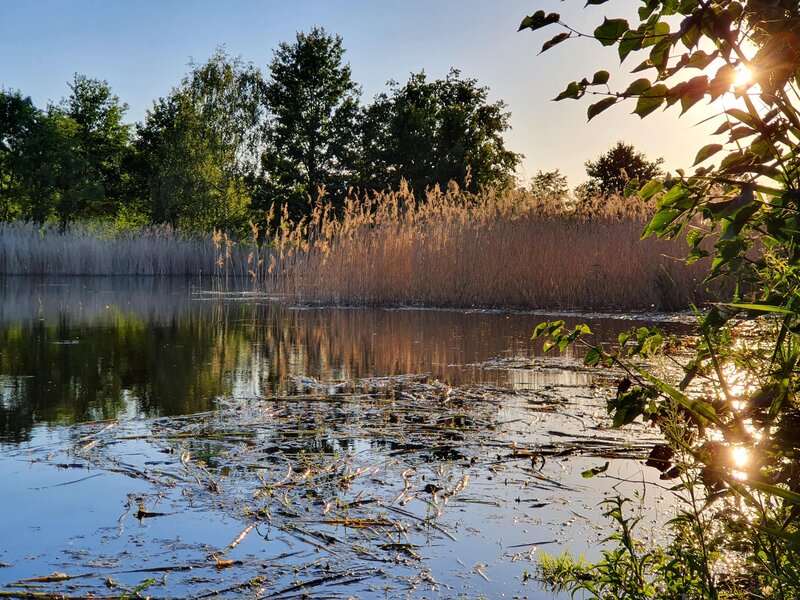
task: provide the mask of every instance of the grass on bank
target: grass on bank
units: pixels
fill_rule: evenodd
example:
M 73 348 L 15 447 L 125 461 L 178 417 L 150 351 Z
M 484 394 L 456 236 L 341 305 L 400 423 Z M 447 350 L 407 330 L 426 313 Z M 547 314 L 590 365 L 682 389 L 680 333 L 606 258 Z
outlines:
M 22 223 L 0 224 L 0 274 L 22 275 L 214 275 L 219 282 L 245 277 L 261 291 L 301 302 L 365 305 L 416 305 L 441 307 L 603 309 L 678 309 L 710 298 L 700 283 L 708 265 L 687 265 L 674 258 L 686 254 L 681 241 L 639 240 L 653 208 L 635 198 L 598 198 L 570 204 L 559 198 L 544 198 L 522 190 L 488 190 L 478 195 L 465 193 L 452 183 L 446 190 L 435 189 L 417 200 L 405 186 L 396 191 L 349 197 L 338 212 L 328 203 L 318 201 L 310 216 L 294 222 L 284 213 L 272 231 L 260 232 L 254 227 L 252 237 L 235 243 L 220 231 L 206 238 L 184 236 L 166 227 L 150 227 L 133 233 L 77 224 L 65 230 Z

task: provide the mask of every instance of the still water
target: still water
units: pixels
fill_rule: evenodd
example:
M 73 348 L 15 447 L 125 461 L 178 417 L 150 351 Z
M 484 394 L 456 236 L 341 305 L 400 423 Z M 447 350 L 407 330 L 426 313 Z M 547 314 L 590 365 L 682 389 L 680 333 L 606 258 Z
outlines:
M 483 458 L 520 443 L 536 449 L 557 448 L 558 434 L 590 440 L 607 434 L 592 421 L 603 418 L 603 392 L 592 373 L 576 367 L 579 356 L 537 359 L 541 347 L 529 339 L 534 325 L 550 316 L 527 313 L 293 307 L 245 293 L 212 294 L 198 281 L 150 278 L 0 279 L 0 477 L 4 483 L 0 510 L 15 517 L 0 524 L 0 584 L 65 572 L 84 571 L 79 593 L 95 592 L 109 570 L 131 588 L 148 576 L 136 568 L 154 568 L 141 557 L 148 554 L 175 567 L 189 561 L 197 574 L 154 583 L 153 596 L 196 595 L 226 588 L 228 597 L 264 597 L 264 589 L 302 590 L 302 572 L 316 586 L 353 581 L 335 594 L 436 596 L 521 594 L 530 598 L 542 593 L 523 574 L 534 570 L 529 551 L 521 567 L 517 550 L 538 541 L 568 547 L 563 529 L 580 515 L 594 540 L 596 503 L 613 483 L 590 490 L 577 485 L 575 474 L 598 460 L 576 456 L 570 476 L 562 464 L 548 463 L 559 479 L 530 472 L 531 454 L 512 454 L 529 466 L 512 469 Z M 453 488 L 463 495 L 452 526 L 473 545 L 468 548 L 452 533 L 416 538 L 406 530 L 401 543 L 372 540 L 374 553 L 403 550 L 403 557 L 376 572 L 342 558 L 351 570 L 339 578 L 298 552 L 298 539 L 305 540 L 307 552 L 324 553 L 346 519 L 309 521 L 327 529 L 324 548 L 274 521 L 276 513 L 254 520 L 249 512 L 194 498 L 178 483 L 159 488 L 164 472 L 178 482 L 180 467 L 189 472 L 189 451 L 207 456 L 192 476 L 198 483 L 207 474 L 217 494 L 230 493 L 231 504 L 253 498 L 244 473 L 233 490 L 220 482 L 233 480 L 236 462 L 268 446 L 311 469 L 323 468 L 293 442 L 302 436 L 329 437 L 332 443 L 313 445 L 328 469 L 345 454 L 362 462 L 333 493 L 340 505 L 353 480 L 374 468 L 387 473 L 379 483 L 388 489 L 396 483 L 413 507 L 409 470 L 420 473 L 415 495 L 433 494 L 410 519 L 427 520 L 439 500 L 431 477 L 461 482 Z M 429 436 L 418 427 L 424 418 L 406 406 L 388 411 L 384 402 L 354 404 L 353 398 L 377 398 L 373 390 L 335 405 L 285 403 L 312 392 L 342 401 L 342 382 L 407 375 L 425 375 L 400 391 L 421 405 L 433 398 L 498 390 L 485 412 L 438 412 L 436 424 L 474 422 L 447 438 L 459 441 L 419 458 Z M 229 550 L 243 555 L 222 577 L 219 565 L 207 559 L 209 547 L 225 547 L 244 526 L 266 523 L 284 533 L 292 531 L 281 566 L 257 592 L 243 583 L 265 567 L 263 552 L 277 561 L 269 535 L 249 535 Z M 619 332 L 651 320 L 588 315 L 565 317 L 566 322 L 587 322 L 599 340 L 614 340 Z M 247 444 L 211 449 L 207 431 L 227 429 L 232 437 L 250 435 Z M 145 507 L 161 517 L 125 528 L 123 516 Z M 166 417 L 180 417 L 185 431 L 205 432 L 192 443 Z M 294 502 L 321 501 L 320 491 L 305 489 Z M 386 429 L 405 422 L 413 424 L 390 440 Z M 300 517 L 287 506 L 280 511 L 293 527 Z M 638 463 L 628 459 L 616 471 L 623 478 Z M 356 503 L 380 484 L 363 482 Z M 120 433 L 112 441 L 101 438 L 112 424 Z M 408 567 L 417 564 L 414 576 L 394 572 Z M 530 477 L 544 477 L 549 484 L 532 485 Z M 539 490 L 535 497 L 519 493 L 520 488 Z M 170 432 L 154 444 L 154 430 Z M 169 507 L 164 513 L 152 511 L 152 503 Z M 446 462 L 434 469 L 431 456 Z M 507 469 L 501 486 L 497 471 Z M 102 571 L 94 580 L 85 571 Z M 337 430 L 334 420 L 349 424 Z M 586 536 L 579 528 L 568 535 Z

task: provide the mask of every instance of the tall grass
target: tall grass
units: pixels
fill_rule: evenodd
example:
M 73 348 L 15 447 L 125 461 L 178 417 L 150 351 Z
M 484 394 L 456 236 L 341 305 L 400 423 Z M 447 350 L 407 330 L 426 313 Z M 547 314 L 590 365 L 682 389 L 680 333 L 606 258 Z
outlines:
M 182 236 L 168 227 L 152 227 L 131 231 L 121 231 L 110 226 L 96 225 L 73 225 L 65 229 L 49 226 L 39 227 L 33 223 L 0 223 L 0 274 L 5 275 L 214 275 L 219 269 L 219 249 L 212 242 L 211 236 L 204 238 Z M 245 248 L 239 248 L 236 253 L 229 251 L 227 259 L 228 272 L 236 272 L 246 258 Z
M 477 195 L 466 194 L 452 183 L 446 191 L 432 190 L 421 203 L 404 187 L 397 191 L 348 198 L 338 216 L 329 205 L 319 202 L 310 218 L 292 225 L 285 220 L 273 237 L 274 251 L 262 280 L 267 289 L 304 302 L 373 305 L 422 305 L 446 307 L 498 307 L 586 309 L 678 309 L 709 298 L 700 283 L 709 266 L 699 263 L 689 266 L 674 258 L 685 254 L 685 243 L 639 239 L 652 207 L 636 199 L 607 198 L 568 204 L 559 199 L 538 197 L 521 190 L 490 190 Z
M 686 253 L 682 241 L 639 240 L 653 208 L 637 199 L 610 198 L 565 202 L 560 198 L 538 196 L 520 189 L 490 190 L 471 195 L 452 183 L 446 190 L 435 189 L 417 200 L 405 185 L 394 191 L 349 196 L 340 209 L 319 200 L 309 216 L 294 222 L 285 212 L 276 220 L 277 226 L 263 233 L 253 226 L 252 235 L 237 242 L 219 230 L 204 238 L 188 237 L 163 226 L 129 232 L 101 226 L 75 225 L 65 230 L 22 223 L 0 224 L 0 275 L 209 275 L 224 290 L 247 281 L 263 292 L 306 303 L 362 305 L 403 305 L 480 308 L 645 309 L 674 310 L 711 298 L 700 283 L 709 266 L 705 264 L 686 265 L 676 258 Z

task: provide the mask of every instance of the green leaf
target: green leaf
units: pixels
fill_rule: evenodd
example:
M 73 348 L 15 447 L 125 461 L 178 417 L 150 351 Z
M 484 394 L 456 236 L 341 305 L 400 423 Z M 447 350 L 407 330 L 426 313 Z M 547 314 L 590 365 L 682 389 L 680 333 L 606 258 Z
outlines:
M 765 493 L 782 498 L 794 504 L 800 504 L 800 494 L 765 482 L 750 478 L 746 478 L 747 485 Z
M 704 161 L 724 148 L 721 144 L 712 144 L 714 143 L 706 145 L 700 149 L 695 158 L 694 162 L 692 166 L 695 166 Z
M 652 375 L 644 369 L 634 365 L 633 367 L 643 378 L 647 380 L 661 392 L 669 396 L 685 408 L 691 413 L 704 419 L 714 424 L 718 427 L 725 433 L 729 432 L 730 428 L 721 421 L 712 405 L 702 400 L 692 399 L 688 397 L 677 389 L 663 381 Z
M 637 193 L 638 193 L 640 185 L 639 180 L 634 178 L 628 181 L 623 191 L 623 196 L 627 198 L 632 196 Z
M 607 461 L 604 465 L 591 468 L 582 472 L 581 474 L 583 478 L 591 478 L 603 473 L 607 471 L 611 462 Z
M 584 359 L 584 364 L 587 366 L 597 366 L 600 362 L 603 356 L 602 347 L 591 347 L 588 351 Z
M 559 94 L 554 100 L 559 101 L 568 98 L 577 99 L 581 97 L 585 91 L 585 86 L 583 86 L 576 81 L 573 81 L 568 85 L 566 89 Z
M 743 123 L 753 128 L 758 128 L 758 118 L 753 116 L 749 112 L 736 108 L 732 108 L 724 111 L 729 115 Z
M 593 77 L 591 84 L 594 85 L 602 85 L 606 84 L 609 80 L 610 76 L 609 72 L 604 70 L 596 72 Z
M 550 13 L 546 15 L 543 10 L 538 10 L 533 14 L 524 18 L 519 27 L 518 31 L 529 28 L 534 31 L 541 28 L 560 21 L 560 15 L 556 13 Z
M 535 339 L 539 337 L 544 334 L 547 329 L 549 325 L 549 322 L 542 322 L 536 326 L 532 335 L 532 339 Z
M 669 24 L 663 21 L 658 21 L 652 28 L 647 31 L 642 42 L 642 48 L 655 45 L 668 37 L 670 33 L 670 29 Z
M 571 32 L 563 32 L 558 34 L 543 44 L 540 54 L 550 49 L 560 43 L 571 37 Z
M 715 50 L 713 53 L 708 54 L 702 50 L 698 50 L 691 55 L 685 65 L 688 68 L 694 68 L 703 70 L 711 64 L 719 56 L 719 51 Z
M 658 109 L 666 100 L 667 86 L 663 84 L 658 84 L 645 91 L 639 98 L 636 107 L 633 113 L 643 118 Z
M 604 18 L 603 23 L 594 30 L 594 36 L 602 45 L 607 46 L 613 45 L 619 38 L 629 30 L 629 25 L 627 20 L 623 19 L 612 19 Z
M 619 428 L 631 423 L 644 412 L 646 401 L 646 391 L 642 388 L 635 388 L 631 390 L 620 394 L 615 398 L 610 399 L 607 404 L 609 412 L 613 412 L 613 418 L 612 427 Z
M 683 214 L 683 210 L 678 210 L 662 208 L 656 212 L 656 213 L 646 227 L 642 235 L 642 239 L 645 239 L 654 233 L 660 238 L 664 236 L 667 232 L 667 227 L 672 224 L 675 220 Z
M 737 308 L 743 310 L 749 310 L 767 313 L 777 313 L 791 315 L 797 315 L 797 312 L 783 307 L 765 304 L 753 303 L 723 303 L 723 306 L 729 306 L 733 308 Z
M 774 537 L 788 541 L 796 546 L 800 546 L 800 532 L 795 532 L 791 533 L 785 530 L 781 530 L 759 524 L 755 524 L 757 528 L 765 533 Z
M 619 100 L 615 97 L 609 97 L 601 100 L 589 106 L 587 110 L 587 115 L 589 121 L 599 114 L 612 106 Z
M 704 75 L 695 77 L 681 85 L 681 94 L 680 98 L 682 109 L 682 114 L 685 112 L 704 97 L 708 90 L 709 84 L 707 76 Z
M 663 182 L 658 180 L 651 180 L 646 184 L 638 191 L 638 195 L 644 200 L 648 200 L 663 189 Z
M 640 78 L 631 83 L 628 87 L 624 93 L 625 96 L 639 96 L 652 87 L 652 84 L 650 80 L 646 78 Z
M 629 31 L 623 35 L 618 47 L 618 52 L 621 62 L 625 60 L 625 59 L 632 51 L 641 49 L 642 41 L 642 36 L 639 32 Z
M 667 37 L 665 38 L 661 38 L 653 47 L 650 53 L 649 58 L 655 68 L 661 73 L 666 69 L 672 44 L 671 38 Z

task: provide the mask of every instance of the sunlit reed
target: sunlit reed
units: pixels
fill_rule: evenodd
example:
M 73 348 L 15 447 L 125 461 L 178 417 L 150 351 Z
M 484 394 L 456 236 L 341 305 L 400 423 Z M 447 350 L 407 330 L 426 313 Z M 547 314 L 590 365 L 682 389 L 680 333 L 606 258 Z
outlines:
M 709 298 L 700 283 L 708 265 L 686 265 L 676 258 L 685 254 L 685 241 L 639 240 L 653 207 L 639 200 L 614 197 L 568 203 L 559 198 L 543 198 L 522 190 L 489 190 L 477 195 L 465 193 L 452 183 L 445 191 L 433 190 L 420 202 L 404 185 L 399 191 L 350 197 L 338 213 L 325 203 L 318 203 L 310 217 L 296 224 L 285 218 L 271 238 L 273 250 L 269 271 L 262 276 L 264 289 L 302 302 L 371 305 L 418 305 L 448 307 L 480 307 L 626 309 L 678 309 Z

